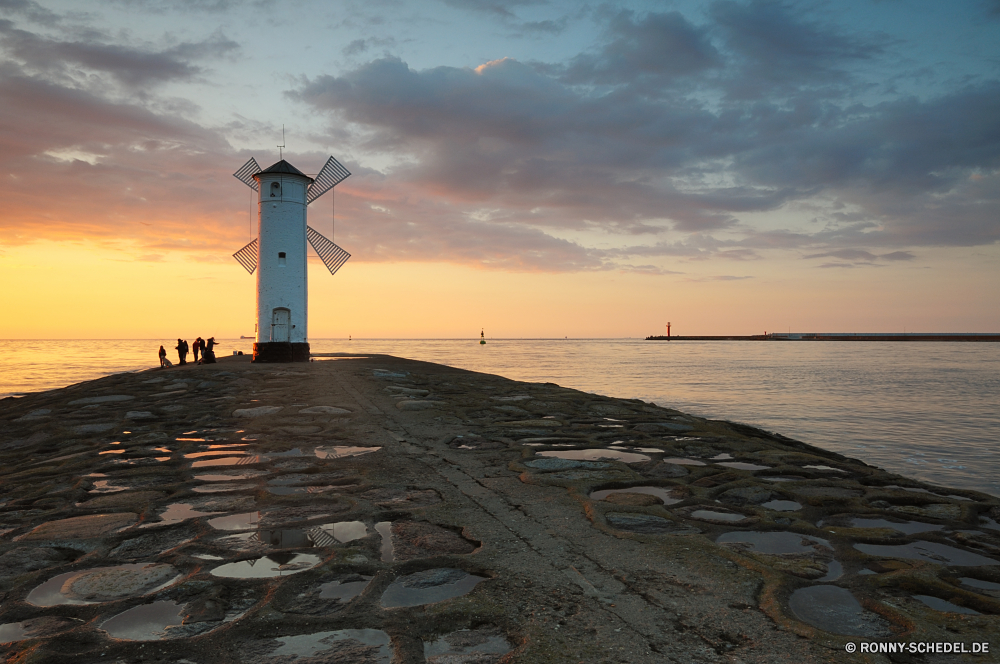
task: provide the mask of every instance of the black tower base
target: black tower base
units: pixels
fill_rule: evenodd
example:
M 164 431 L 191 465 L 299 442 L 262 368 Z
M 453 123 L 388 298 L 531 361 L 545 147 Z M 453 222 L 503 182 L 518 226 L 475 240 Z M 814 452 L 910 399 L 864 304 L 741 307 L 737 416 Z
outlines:
M 308 362 L 310 358 L 310 343 L 268 342 L 264 343 L 254 343 L 253 350 L 253 362 L 277 363 L 298 362 Z

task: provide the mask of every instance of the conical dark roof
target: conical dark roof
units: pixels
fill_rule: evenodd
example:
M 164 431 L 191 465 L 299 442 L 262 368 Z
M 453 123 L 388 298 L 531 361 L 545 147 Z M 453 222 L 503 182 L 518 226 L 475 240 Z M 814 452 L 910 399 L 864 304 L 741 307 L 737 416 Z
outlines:
M 283 159 L 255 175 L 267 173 L 275 173 L 297 175 L 312 180 L 312 179 L 285 160 Z

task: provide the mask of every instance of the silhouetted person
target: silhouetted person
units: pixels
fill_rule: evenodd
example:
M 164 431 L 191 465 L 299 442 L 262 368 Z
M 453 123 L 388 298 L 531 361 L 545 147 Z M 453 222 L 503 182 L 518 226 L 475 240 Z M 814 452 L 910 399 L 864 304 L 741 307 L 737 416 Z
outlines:
M 163 346 L 161 345 L 159 349 L 159 353 L 158 353 L 160 361 L 160 367 L 168 367 L 172 365 L 167 358 L 167 352 Z
M 214 346 L 218 344 L 212 336 L 205 343 L 205 347 L 203 351 L 203 357 L 202 364 L 215 363 L 216 359 L 214 351 Z
M 198 363 L 199 352 L 201 351 L 203 342 L 202 338 L 198 337 L 193 343 L 192 349 L 193 353 L 194 363 Z
M 182 365 L 186 364 L 186 357 L 188 350 L 188 346 L 187 342 L 181 339 L 178 339 L 178 344 L 176 347 L 178 354 L 179 360 L 179 364 Z

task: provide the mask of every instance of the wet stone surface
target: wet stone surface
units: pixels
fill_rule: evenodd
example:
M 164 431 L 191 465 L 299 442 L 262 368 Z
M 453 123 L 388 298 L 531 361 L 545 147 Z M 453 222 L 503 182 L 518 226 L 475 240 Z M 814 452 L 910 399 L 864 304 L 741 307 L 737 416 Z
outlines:
M 799 589 L 792 594 L 789 600 L 789 605 L 793 614 L 807 624 L 834 634 L 840 634 L 849 636 L 886 637 L 891 635 L 889 623 L 879 615 L 866 610 L 848 590 L 836 586 L 818 585 Z
M 380 601 L 381 606 L 386 608 L 409 607 L 440 602 L 464 595 L 470 592 L 480 583 L 488 578 L 470 574 L 462 570 L 443 568 L 423 571 L 398 578 L 384 591 Z
M 752 427 L 690 416 L 673 409 L 384 356 L 351 356 L 294 365 L 252 364 L 247 357 L 107 377 L 63 389 L 0 401 L 0 655 L 11 662 L 188 662 L 193 664 L 373 662 L 455 664 L 459 662 L 646 664 L 679 663 L 867 662 L 844 651 L 846 640 L 994 641 L 1000 625 L 1000 499 L 927 485 Z
M 606 520 L 611 527 L 620 530 L 633 533 L 653 535 L 687 533 L 694 533 L 699 532 L 696 528 L 690 527 L 669 519 L 652 515 L 633 513 L 614 512 L 606 514 Z
M 424 656 L 428 664 L 456 664 L 460 662 L 490 664 L 499 661 L 501 657 L 511 651 L 513 647 L 502 634 L 488 628 L 481 628 L 474 630 L 460 630 L 445 635 L 436 640 L 424 643 Z

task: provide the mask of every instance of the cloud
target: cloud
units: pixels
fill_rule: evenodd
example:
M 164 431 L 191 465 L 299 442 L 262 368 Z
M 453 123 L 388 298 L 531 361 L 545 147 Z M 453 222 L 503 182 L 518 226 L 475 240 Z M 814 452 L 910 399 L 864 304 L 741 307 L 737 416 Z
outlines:
M 32 0 L 0 0 L 0 15 L 19 15 L 33 22 L 44 25 L 51 26 L 60 22 L 61 18 L 55 13 Z
M 678 12 L 662 13 L 650 13 L 638 19 L 633 11 L 622 11 L 611 19 L 607 28 L 608 39 L 595 54 L 580 54 L 573 58 L 561 78 L 569 84 L 587 83 L 603 85 L 633 84 L 651 76 L 657 85 L 664 85 L 673 77 L 692 75 L 722 65 L 720 55 L 711 43 L 707 28 L 695 26 Z
M 871 61 L 884 53 L 888 42 L 884 35 L 846 35 L 828 25 L 808 20 L 790 3 L 771 0 L 753 0 L 743 3 L 727 0 L 721 0 L 711 4 L 710 15 L 714 27 L 723 37 L 726 51 L 732 58 L 726 93 L 735 98 L 760 98 L 765 94 L 796 93 L 804 89 L 824 88 L 848 82 L 850 68 Z
M 751 276 L 717 275 L 712 276 L 694 277 L 685 278 L 684 281 L 689 282 L 699 282 L 722 281 L 737 281 L 755 278 Z
M 996 175 L 1000 160 L 1000 87 L 995 83 L 965 88 L 925 100 L 907 99 L 870 105 L 797 100 L 793 103 L 734 102 L 717 109 L 690 100 L 653 98 L 640 87 L 599 92 L 567 83 L 565 72 L 531 66 L 506 58 L 471 68 L 439 67 L 417 71 L 395 56 L 372 60 L 340 75 L 314 77 L 288 94 L 352 129 L 358 150 L 403 156 L 388 172 L 394 180 L 422 188 L 467 209 L 494 209 L 499 220 L 542 228 L 600 228 L 611 234 L 702 233 L 737 230 L 740 215 L 773 211 L 821 197 L 836 203 L 820 211 L 821 228 L 787 233 L 780 241 L 800 246 L 855 248 L 859 245 L 902 250 L 909 246 L 988 244 L 999 240 L 1000 184 Z M 820 62 L 869 54 L 851 43 L 835 41 L 806 55 Z M 745 250 L 780 239 L 776 234 L 764 236 L 744 224 Z M 641 67 L 619 70 L 623 84 L 646 76 Z M 663 17 L 629 17 L 627 23 L 645 29 Z M 588 56 L 592 74 L 613 69 L 595 56 Z
M 199 42 L 185 42 L 160 50 L 145 50 L 119 44 L 96 41 L 61 41 L 16 28 L 10 21 L 0 20 L 0 47 L 13 59 L 20 62 L 26 69 L 68 81 L 76 68 L 108 74 L 128 88 L 140 88 L 172 81 L 191 80 L 203 71 L 199 68 L 190 61 L 231 55 L 239 50 L 239 45 L 218 32 Z
M 880 255 L 876 255 L 868 251 L 857 249 L 845 249 L 836 250 L 813 254 L 805 256 L 806 259 L 825 258 L 831 257 L 840 259 L 848 262 L 838 263 L 825 263 L 820 265 L 821 268 L 850 268 L 866 266 L 877 266 L 876 261 L 882 260 L 887 261 L 907 261 L 915 259 L 915 255 L 908 251 L 897 251 Z
M 837 268 L 884 265 L 916 260 L 916 247 L 992 245 L 1000 240 L 1000 82 L 954 85 L 916 97 L 870 98 L 855 72 L 884 62 L 891 43 L 880 35 L 844 33 L 788 4 L 775 2 L 717 2 L 699 19 L 673 12 L 594 11 L 601 39 L 561 61 L 523 62 L 507 56 L 472 67 L 413 67 L 397 56 L 372 57 L 375 48 L 392 46 L 392 35 L 350 41 L 343 51 L 353 63 L 340 71 L 289 79 L 288 97 L 325 121 L 329 130 L 313 134 L 317 145 L 333 145 L 354 175 L 336 188 L 337 241 L 363 261 L 448 261 L 499 270 L 675 272 L 678 262 L 763 260 L 788 253 Z M 56 29 L 34 32 L 0 21 L 0 45 L 8 57 L 0 64 L 0 173 L 19 183 L 0 230 L 6 244 L 62 235 L 123 242 L 145 257 L 179 252 L 221 262 L 247 241 L 247 192 L 229 175 L 252 154 L 235 149 L 274 127 L 240 116 L 214 126 L 195 123 L 197 95 L 168 100 L 155 95 L 165 85 L 211 80 L 205 63 L 241 53 L 241 46 L 220 32 L 199 40 L 151 45 L 97 29 L 68 31 L 29 0 L 0 0 L 11 15 L 49 21 Z M 450 4 L 515 27 L 524 4 L 454 0 Z M 316 170 L 327 155 L 313 149 L 289 157 L 304 171 Z M 206 12 L 226 2 L 191 4 Z M 728 280 L 752 278 L 723 275 L 691 279 Z

